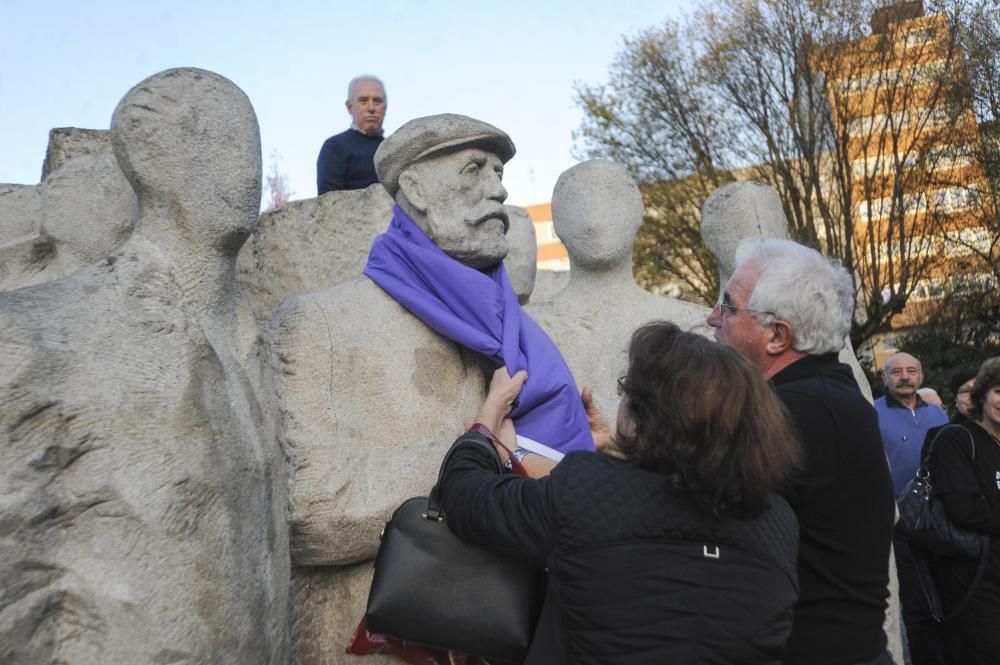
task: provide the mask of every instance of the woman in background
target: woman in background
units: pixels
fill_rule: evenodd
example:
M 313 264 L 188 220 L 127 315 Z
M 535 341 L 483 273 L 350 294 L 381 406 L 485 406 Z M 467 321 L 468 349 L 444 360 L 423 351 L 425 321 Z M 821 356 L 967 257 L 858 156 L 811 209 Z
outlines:
M 506 460 L 506 452 L 478 433 L 460 436 L 442 479 L 443 504 L 449 525 L 460 538 L 534 560 L 549 571 L 547 599 L 526 663 L 622 663 L 685 663 L 780 664 L 797 595 L 796 564 L 798 529 L 791 507 L 775 493 L 796 466 L 801 451 L 784 411 L 759 371 L 734 351 L 660 321 L 638 329 L 631 338 L 628 373 L 620 380 L 621 401 L 610 454 L 570 453 L 542 480 L 494 473 L 496 455 Z M 495 373 L 477 422 L 496 433 L 526 378 L 523 371 L 511 378 L 503 367 Z
M 971 391 L 967 419 L 943 428 L 934 445 L 929 465 L 935 493 L 940 496 L 948 516 L 956 525 L 989 535 L 990 551 L 985 571 L 968 603 L 953 617 L 943 623 L 946 661 L 954 665 L 996 665 L 1000 660 L 1000 356 L 983 362 Z M 941 558 L 934 562 L 934 574 L 945 612 L 950 612 L 973 582 L 978 562 L 974 559 Z

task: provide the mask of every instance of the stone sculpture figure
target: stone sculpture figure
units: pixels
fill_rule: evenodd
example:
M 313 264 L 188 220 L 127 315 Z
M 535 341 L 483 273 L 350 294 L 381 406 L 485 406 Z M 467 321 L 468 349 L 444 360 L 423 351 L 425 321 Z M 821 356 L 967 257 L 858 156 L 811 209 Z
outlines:
M 606 414 L 614 413 L 617 402 L 616 380 L 626 368 L 628 343 L 633 330 L 650 320 L 661 319 L 672 321 L 686 331 L 702 327 L 709 311 L 703 306 L 650 293 L 636 284 L 633 274 L 632 249 L 643 215 L 643 202 L 639 189 L 623 167 L 609 161 L 591 160 L 579 164 L 562 173 L 556 184 L 551 205 L 555 231 L 567 248 L 571 267 L 568 285 L 549 301 L 527 306 L 528 311 L 547 331 L 563 353 L 580 387 L 591 386 L 596 404 Z
M 509 252 L 504 261 L 513 287 L 518 296 L 519 304 L 524 305 L 528 303 L 535 285 L 537 270 L 537 246 L 534 225 L 528 213 L 524 208 L 507 205 L 506 208 L 509 220 L 509 229 L 507 233 Z
M 134 235 L 101 264 L 55 281 L 0 294 L 0 546 L 0 661 L 11 664 L 184 663 L 281 664 L 287 661 L 287 597 L 289 570 L 283 461 L 273 432 L 268 432 L 261 340 L 251 313 L 235 286 L 236 254 L 257 223 L 261 181 L 259 130 L 252 106 L 241 90 L 221 76 L 195 68 L 157 73 L 129 91 L 115 109 L 111 127 L 115 156 L 139 198 L 141 213 Z
M 720 285 L 727 284 L 733 272 L 737 245 L 746 238 L 776 239 L 789 239 L 788 224 L 780 198 L 775 190 L 766 185 L 751 181 L 732 182 L 713 191 L 703 204 L 701 218 L 701 233 L 703 242 L 715 258 L 720 274 Z M 859 363 L 848 338 L 839 359 L 850 366 L 861 391 L 870 403 L 872 399 L 871 387 Z
M 283 208 L 263 213 L 254 234 L 241 250 L 237 264 L 237 277 L 259 320 L 269 320 L 282 302 L 300 295 L 331 287 L 358 274 L 364 267 L 372 241 L 385 228 L 385 220 L 391 216 L 392 201 L 379 183 L 362 190 L 339 190 L 320 197 L 289 202 Z
M 292 559 L 292 663 L 357 663 L 357 657 L 343 655 L 344 646 L 363 613 L 380 531 L 392 511 L 405 499 L 429 492 L 443 453 L 460 430 L 464 418 L 473 416 L 483 396 L 490 365 L 482 357 L 432 330 L 364 274 L 331 288 L 285 302 L 272 320 L 276 370 L 282 393 L 282 436 L 290 461 Z M 459 263 L 479 270 L 496 266 L 508 253 L 501 167 L 514 154 L 514 146 L 503 131 L 467 117 L 447 114 L 411 120 L 384 141 L 375 157 L 380 180 L 398 205 L 434 244 Z
M 0 195 L 0 226 L 4 226 L 5 218 L 17 217 L 17 224 L 10 223 L 9 231 L 24 230 L 20 235 L 6 239 L 0 228 L 0 291 L 46 282 L 73 273 L 104 258 L 130 236 L 138 214 L 138 205 L 135 194 L 119 168 L 109 146 L 106 150 L 78 155 L 59 162 L 40 185 L 20 188 L 19 197 Z M 35 190 L 35 197 L 26 196 L 29 190 Z M 10 206 L 1 205 L 7 199 Z

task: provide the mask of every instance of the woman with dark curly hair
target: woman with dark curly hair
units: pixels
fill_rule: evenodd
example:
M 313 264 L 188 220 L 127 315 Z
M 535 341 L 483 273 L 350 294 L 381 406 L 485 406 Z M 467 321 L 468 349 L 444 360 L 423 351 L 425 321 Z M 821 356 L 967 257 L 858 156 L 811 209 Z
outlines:
M 685 663 L 780 664 L 798 590 L 796 571 L 798 529 L 792 509 L 776 493 L 799 462 L 800 448 L 785 412 L 758 369 L 734 351 L 663 321 L 642 326 L 631 338 L 628 371 L 619 383 L 622 395 L 614 436 L 597 426 L 594 442 L 609 454 L 570 453 L 541 480 L 494 473 L 496 454 L 505 460 L 507 452 L 479 433 L 460 436 L 442 479 L 443 503 L 449 526 L 460 538 L 537 561 L 549 571 L 546 605 L 526 663 Z M 495 373 L 477 422 L 496 433 L 527 376 L 521 371 L 511 378 L 503 367 Z
M 947 662 L 957 665 L 994 665 L 1000 661 L 1000 356 L 983 362 L 973 385 L 966 420 L 943 428 L 935 441 L 929 462 L 935 493 L 939 494 L 949 517 L 956 525 L 989 535 L 990 551 L 986 570 L 967 604 L 943 624 Z M 938 559 L 934 565 L 934 575 L 946 614 L 958 603 L 974 579 L 978 567 L 975 559 Z

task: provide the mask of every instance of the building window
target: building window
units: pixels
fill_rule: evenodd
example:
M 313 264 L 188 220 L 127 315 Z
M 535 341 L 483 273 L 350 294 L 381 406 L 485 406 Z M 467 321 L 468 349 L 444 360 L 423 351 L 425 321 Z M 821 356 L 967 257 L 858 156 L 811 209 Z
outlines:
M 951 213 L 972 207 L 978 198 L 978 189 L 974 184 L 967 187 L 953 187 L 942 189 L 934 190 L 931 194 L 934 198 L 936 208 L 940 211 Z
M 855 94 L 874 89 L 888 89 L 907 80 L 916 86 L 921 86 L 936 82 L 947 69 L 947 64 L 944 60 L 911 65 L 906 68 L 906 78 L 901 70 L 896 68 L 870 71 L 837 80 L 837 85 L 841 94 L 846 95 Z
M 935 37 L 935 27 L 925 27 L 911 30 L 906 34 L 905 43 L 906 48 L 910 48 L 924 45 L 933 41 Z

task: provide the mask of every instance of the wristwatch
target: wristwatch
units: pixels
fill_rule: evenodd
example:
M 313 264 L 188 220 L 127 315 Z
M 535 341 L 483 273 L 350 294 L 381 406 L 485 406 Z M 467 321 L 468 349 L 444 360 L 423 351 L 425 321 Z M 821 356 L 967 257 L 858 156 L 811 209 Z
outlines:
M 532 451 L 522 447 L 517 447 L 512 454 L 513 458 L 519 462 L 523 462 L 524 457 Z

